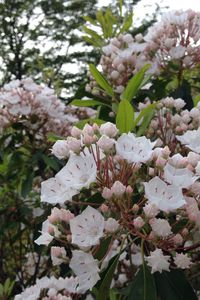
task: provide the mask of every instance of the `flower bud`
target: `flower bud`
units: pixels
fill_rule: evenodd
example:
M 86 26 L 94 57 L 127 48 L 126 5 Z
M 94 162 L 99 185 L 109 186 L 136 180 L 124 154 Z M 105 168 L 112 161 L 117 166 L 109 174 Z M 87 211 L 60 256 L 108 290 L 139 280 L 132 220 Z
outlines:
M 120 197 L 124 194 L 126 190 L 126 186 L 125 186 L 119 181 L 115 181 L 115 182 L 111 188 L 111 191 L 115 196 Z
M 51 153 L 55 155 L 58 159 L 62 159 L 68 157 L 69 153 L 69 151 L 68 144 L 66 140 L 58 140 L 53 146 L 51 150 Z
M 138 229 L 139 229 L 143 227 L 145 223 L 143 219 L 139 216 L 135 219 L 134 218 L 133 225 Z
M 110 138 L 105 135 L 102 135 L 102 136 L 97 143 L 97 144 L 102 150 L 106 152 L 110 151 L 113 147 L 115 143 L 115 141 L 114 140 Z
M 102 193 L 102 197 L 107 200 L 111 198 L 112 196 L 112 192 L 109 188 L 105 187 L 104 188 Z
M 107 222 L 106 220 L 105 223 L 105 231 L 110 232 L 108 233 L 113 233 L 117 231 L 119 227 L 119 223 L 113 218 L 108 218 Z

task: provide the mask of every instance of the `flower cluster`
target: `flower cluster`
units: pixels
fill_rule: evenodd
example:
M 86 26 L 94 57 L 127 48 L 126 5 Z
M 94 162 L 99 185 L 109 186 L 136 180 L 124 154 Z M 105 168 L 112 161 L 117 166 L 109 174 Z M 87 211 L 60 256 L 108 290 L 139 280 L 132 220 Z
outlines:
M 41 196 L 42 201 L 51 204 L 59 204 L 63 208 L 53 207 L 49 217 L 43 224 L 41 234 L 35 242 L 39 245 L 50 245 L 53 265 L 68 264 L 74 275 L 73 294 L 84 294 L 91 290 L 100 279 L 101 272 L 107 267 L 111 259 L 118 258 L 119 262 L 112 284 L 117 287 L 126 285 L 131 279 L 138 266 L 145 261 L 150 268 L 152 273 L 156 272 L 169 271 L 171 267 L 185 269 L 190 267 L 195 261 L 192 252 L 198 247 L 198 243 L 194 242 L 193 235 L 199 231 L 200 221 L 199 197 L 200 159 L 199 151 L 200 139 L 194 138 L 199 134 L 199 130 L 192 130 L 176 137 L 177 146 L 170 150 L 168 146 L 158 147 L 157 140 L 152 141 L 144 136 L 138 137 L 132 133 L 125 133 L 120 135 L 115 125 L 109 122 L 100 126 L 87 124 L 82 130 L 72 127 L 72 136 L 63 141 L 57 140 L 52 149 L 53 154 L 60 159 L 68 158 L 66 165 L 53 177 L 42 183 Z M 179 154 L 177 150 L 180 143 L 184 144 L 184 153 Z
M 15 296 L 15 300 L 26 300 L 24 299 L 35 300 L 39 299 L 46 300 L 72 300 L 71 296 L 70 295 L 74 293 L 76 285 L 76 279 L 73 277 L 65 278 L 65 279 L 61 277 L 57 279 L 53 276 L 49 278 L 48 277 L 44 277 L 40 279 L 37 279 L 36 283 L 35 285 L 28 288 L 23 292 L 20 294 Z
M 188 131 L 187 136 L 191 139 L 190 134 L 194 135 L 196 131 L 200 126 L 200 109 L 199 102 L 196 107 L 195 107 L 190 110 L 184 109 L 185 104 L 186 104 L 184 100 L 179 98 L 174 100 L 172 97 L 167 97 L 158 102 L 154 116 L 150 123 L 146 133 L 149 138 L 155 137 L 159 139 L 159 145 L 168 145 L 173 152 L 173 148 L 177 146 L 177 139 L 182 142 L 183 145 L 186 144 L 181 137 L 179 139 L 178 136 L 183 134 Z M 179 151 L 184 151 L 184 147 L 180 147 Z M 198 153 L 194 148 L 190 150 L 192 150 Z M 195 134 L 194 140 L 197 136 Z
M 157 75 L 164 71 L 175 73 L 181 79 L 184 69 L 192 69 L 199 63 L 200 57 L 199 35 L 200 31 L 200 13 L 190 10 L 185 11 L 172 11 L 164 14 L 161 20 L 149 28 L 146 35 L 139 34 L 134 37 L 129 34 L 120 35 L 112 39 L 108 45 L 102 48 L 103 53 L 100 61 L 100 65 L 104 74 L 110 83 L 114 88 L 116 93 L 121 94 L 130 78 L 134 74 L 145 64 L 150 64 L 151 66 L 148 72 L 152 74 Z M 99 93 L 94 81 L 90 77 L 90 83 L 86 87 L 87 91 L 97 94 Z
M 92 111 L 84 109 L 78 110 L 73 107 L 66 108 L 65 104 L 56 96 L 54 90 L 37 84 L 30 78 L 26 78 L 22 80 L 16 80 L 4 85 L 0 92 L 0 107 L 1 111 L 0 116 L 0 126 L 2 130 L 17 123 L 21 123 L 28 132 L 33 134 L 36 139 L 41 140 L 46 137 L 47 133 L 53 132 L 54 134 L 66 136 L 69 134 L 72 123 L 79 120 L 79 118 L 86 118 L 92 116 Z
M 199 62 L 200 56 L 199 34 L 200 32 L 200 13 L 193 11 L 190 9 L 186 11 L 172 11 L 165 14 L 160 22 L 158 22 L 150 28 L 147 34 L 144 38 L 145 42 L 147 43 L 145 49 L 145 54 L 148 60 L 153 61 L 154 69 L 160 71 L 167 69 L 170 62 L 177 64 L 180 69 L 188 68 L 192 68 Z

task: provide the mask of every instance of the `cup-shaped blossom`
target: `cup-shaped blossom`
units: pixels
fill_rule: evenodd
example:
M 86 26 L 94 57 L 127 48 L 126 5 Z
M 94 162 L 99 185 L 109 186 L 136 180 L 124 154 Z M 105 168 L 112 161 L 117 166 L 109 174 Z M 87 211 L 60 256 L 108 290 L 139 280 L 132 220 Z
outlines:
M 105 223 L 104 219 L 100 212 L 90 206 L 88 206 L 81 214 L 74 218 L 70 220 L 70 227 L 72 235 L 72 243 L 77 245 L 80 247 L 89 247 L 98 244 L 103 234 Z
M 96 177 L 97 169 L 95 161 L 92 155 L 88 153 L 85 155 L 70 155 L 70 157 L 66 165 L 56 174 L 56 178 L 63 182 L 68 186 L 72 188 L 72 189 L 79 190 L 83 188 L 89 188 L 90 184 L 96 181 Z
M 75 250 L 73 251 L 72 252 L 72 258 L 70 262 L 70 267 L 77 276 L 78 285 L 77 290 L 78 292 L 83 293 L 92 288 L 100 278 L 99 273 L 98 261 L 94 259 L 92 255 L 90 253 L 86 253 L 80 250 Z
M 198 178 L 198 176 L 194 176 L 193 172 L 192 172 L 186 168 L 176 168 L 171 165 L 168 162 L 164 168 L 164 178 L 168 183 L 173 184 L 181 188 L 187 188 L 191 186 Z
M 182 190 L 178 187 L 174 185 L 168 185 L 162 180 L 157 176 L 147 182 L 144 183 L 145 189 L 145 196 L 148 200 L 150 203 L 154 203 L 160 210 L 167 212 L 176 210 L 176 209 L 180 208 L 185 204 L 185 200 L 182 193 Z
M 188 148 L 197 153 L 200 154 L 200 128 L 196 129 L 198 130 L 190 130 L 186 131 L 183 135 L 180 136 L 176 135 L 177 140 L 181 142 L 182 144 L 187 146 Z
M 69 201 L 73 198 L 72 197 L 78 193 L 78 189 L 73 189 L 68 183 L 63 181 L 60 178 L 54 177 L 42 182 L 41 187 L 41 201 L 53 204 L 61 203 L 65 203 L 65 201 Z
M 151 273 L 158 272 L 162 273 L 163 270 L 168 271 L 169 271 L 169 264 L 170 266 L 169 260 L 170 256 L 164 255 L 161 249 L 156 249 L 155 251 L 151 251 L 149 256 L 144 259 L 147 261 L 148 266 L 152 267 L 151 268 Z
M 125 159 L 130 163 L 144 163 L 148 161 L 151 157 L 153 152 L 153 147 L 155 146 L 155 142 L 152 142 L 144 136 L 140 137 L 137 137 L 132 133 L 125 134 L 124 132 L 118 139 L 116 143 L 116 153 Z

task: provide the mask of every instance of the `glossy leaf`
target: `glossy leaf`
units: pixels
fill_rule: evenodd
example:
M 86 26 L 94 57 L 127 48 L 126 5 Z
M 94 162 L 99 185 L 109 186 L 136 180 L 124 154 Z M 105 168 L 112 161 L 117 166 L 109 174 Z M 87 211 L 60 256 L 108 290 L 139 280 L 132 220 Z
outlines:
M 21 188 L 21 194 L 23 198 L 24 196 L 24 198 L 28 195 L 32 188 L 33 178 L 34 178 L 34 174 L 33 172 L 29 172 L 27 175 L 26 179 L 22 181 Z
M 104 103 L 105 102 L 101 102 L 97 100 L 86 100 L 76 99 L 74 100 L 69 104 L 80 107 L 90 107 L 94 106 L 105 105 L 109 107 L 110 107 L 109 105 Z
M 98 290 L 97 295 L 95 299 L 98 300 L 106 300 L 108 296 L 109 290 L 113 277 L 115 271 L 118 264 L 119 258 L 120 255 L 116 255 L 111 259 L 107 268 L 104 272 L 103 272 L 101 281 L 97 289 Z
M 101 242 L 101 243 L 99 247 L 99 249 L 95 255 L 94 257 L 99 260 L 103 259 L 103 258 L 106 254 L 109 248 L 112 238 L 113 237 L 109 237 L 105 239 Z
M 121 133 L 127 133 L 133 129 L 134 115 L 134 111 L 132 106 L 128 101 L 124 100 L 122 101 L 121 101 L 119 105 L 117 114 L 116 119 L 116 125 L 118 129 L 119 129 Z
M 133 76 L 129 81 L 127 85 L 127 86 L 123 92 L 121 96 L 121 100 L 126 100 L 130 102 L 137 93 L 144 79 L 146 71 L 149 69 L 149 65 L 146 65 L 142 67 L 140 71 Z
M 161 274 L 157 272 L 154 275 L 156 285 L 158 293 L 159 296 L 161 300 L 198 300 L 198 299 L 193 289 L 187 280 L 182 270 L 172 270 L 169 272 L 163 271 Z
M 129 287 L 128 291 L 127 300 L 155 300 L 157 299 L 156 294 L 156 288 L 155 284 L 154 279 L 149 269 L 145 263 L 144 265 L 140 267 L 140 269 L 136 275 L 134 279 L 132 284 Z
M 120 28 L 120 33 L 127 32 L 131 26 L 133 22 L 133 14 L 129 14 L 131 15 L 128 15 L 124 22 L 124 25 L 123 23 L 121 30 Z
M 105 121 L 97 118 L 93 119 L 85 119 L 80 121 L 75 124 L 75 126 L 81 129 L 83 129 L 84 125 L 88 123 L 92 124 L 96 123 L 97 125 L 101 125 L 105 123 Z
M 90 71 L 91 73 L 94 78 L 99 85 L 100 87 L 104 89 L 104 91 L 106 91 L 109 96 L 113 96 L 114 94 L 112 88 L 109 84 L 105 78 L 97 69 L 93 64 L 91 64 L 89 65 Z

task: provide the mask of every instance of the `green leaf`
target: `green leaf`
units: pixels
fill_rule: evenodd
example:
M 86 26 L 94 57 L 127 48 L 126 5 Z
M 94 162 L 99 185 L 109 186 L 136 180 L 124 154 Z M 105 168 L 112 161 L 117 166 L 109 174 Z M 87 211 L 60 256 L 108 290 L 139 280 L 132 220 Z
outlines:
M 163 271 L 162 273 L 158 273 L 158 272 L 154 273 L 154 276 L 158 294 L 161 300 L 198 300 L 198 299 L 193 289 L 187 280 L 182 270 L 172 270 L 169 272 Z
M 156 288 L 154 280 L 154 278 L 150 272 L 149 268 L 148 268 L 145 263 L 144 265 L 140 267 L 140 269 L 136 275 L 134 279 L 132 284 L 129 287 L 129 291 L 128 295 L 127 300 L 155 300 L 157 299 L 156 292 Z
M 60 136 L 53 134 L 55 133 L 48 133 L 47 136 L 49 142 L 56 142 L 58 140 L 62 140 L 65 138 Z
M 95 20 L 88 16 L 83 16 L 83 19 L 88 22 L 91 23 L 91 24 L 96 26 L 97 24 L 97 22 Z
M 113 90 L 112 89 L 112 88 L 104 77 L 97 69 L 93 64 L 90 64 L 89 66 L 91 74 L 99 85 L 101 87 L 106 91 L 108 95 L 112 97 L 114 94 Z
M 86 100 L 76 99 L 74 100 L 69 104 L 76 106 L 85 107 L 104 105 L 105 105 L 109 107 L 111 106 L 107 104 L 98 100 Z
M 22 181 L 21 188 L 21 194 L 23 198 L 24 196 L 24 198 L 28 195 L 32 188 L 32 185 L 34 176 L 34 172 L 30 172 L 32 171 L 28 172 L 26 179 Z
M 42 156 L 43 160 L 47 166 L 48 166 L 54 170 L 58 172 L 60 168 L 56 158 L 47 156 L 43 154 Z
M 106 254 L 110 245 L 112 238 L 111 236 L 107 238 L 102 241 L 100 245 L 99 249 L 95 255 L 94 257 L 99 260 L 103 259 L 103 258 Z
M 142 119 L 147 117 L 153 113 L 154 113 L 154 110 L 158 103 L 159 102 L 150 104 L 146 107 L 142 109 L 137 117 L 136 119 L 135 117 L 133 129 L 135 128 Z
M 120 255 L 116 255 L 111 259 L 107 268 L 105 271 L 106 272 L 103 272 L 101 281 L 99 285 L 97 295 L 95 299 L 98 300 L 106 300 L 108 296 L 109 290 L 113 277 L 115 271 L 118 264 L 119 259 Z
M 139 89 L 140 88 L 143 81 L 144 80 L 145 72 L 149 69 L 150 65 L 146 65 L 142 67 L 140 71 L 133 76 L 129 81 L 126 88 L 125 89 L 121 95 L 121 100 L 126 100 L 130 102 L 137 93 Z
M 100 119 L 94 118 L 96 119 L 85 119 L 80 121 L 76 123 L 75 122 L 75 126 L 79 128 L 79 129 L 83 129 L 84 125 L 88 123 L 91 124 L 97 123 L 95 124 L 100 125 L 101 125 L 105 123 L 105 121 Z
M 200 95 L 196 95 L 198 96 L 194 97 L 193 101 L 195 108 L 200 100 Z
M 121 101 L 119 105 L 117 114 L 116 119 L 116 125 L 117 127 L 120 131 L 120 133 L 127 133 L 133 129 L 134 115 L 134 111 L 132 106 L 128 101 L 124 100 L 122 101 Z
M 121 30 L 120 28 L 120 33 L 127 32 L 131 26 L 133 22 L 133 14 L 129 14 L 131 15 L 128 15 L 124 22 L 124 25 L 123 23 Z
M 148 110 L 150 111 L 145 115 L 141 124 L 139 127 L 138 131 L 137 132 L 137 136 L 139 136 L 143 135 L 148 126 L 152 119 L 154 115 L 155 111 L 154 109 L 150 109 L 152 110 Z
M 83 39 L 88 43 L 94 46 L 95 47 L 99 48 L 100 47 L 102 46 L 98 43 L 100 42 L 98 42 L 92 38 L 86 35 L 82 37 L 84 38 Z

